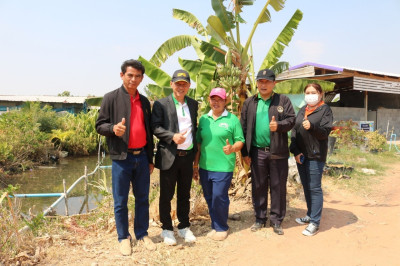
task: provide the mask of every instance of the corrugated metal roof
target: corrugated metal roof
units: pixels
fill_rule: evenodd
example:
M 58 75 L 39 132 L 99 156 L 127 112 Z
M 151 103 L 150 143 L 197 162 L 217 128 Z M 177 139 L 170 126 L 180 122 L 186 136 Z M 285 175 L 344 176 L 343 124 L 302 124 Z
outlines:
M 289 68 L 289 71 L 307 66 L 311 66 L 328 69 L 331 70 L 341 72 L 343 72 L 343 70 L 348 70 L 353 71 L 362 72 L 380 75 L 397 77 L 400 78 L 400 74 L 391 73 L 375 71 L 362 69 L 350 67 L 341 66 L 337 66 L 322 64 L 311 62 L 306 62 Z
M 353 84 L 353 88 L 354 90 L 367 91 L 386 93 L 400 94 L 400 82 L 394 82 L 381 80 L 377 80 L 368 78 L 354 77 Z
M 25 95 L 27 96 L 11 95 L 0 95 L 0 101 L 21 102 L 25 102 L 30 101 L 34 102 L 36 101 L 50 103 L 74 103 L 83 104 L 88 97 L 78 96 L 72 96 L 68 97 L 64 96 L 33 96 Z

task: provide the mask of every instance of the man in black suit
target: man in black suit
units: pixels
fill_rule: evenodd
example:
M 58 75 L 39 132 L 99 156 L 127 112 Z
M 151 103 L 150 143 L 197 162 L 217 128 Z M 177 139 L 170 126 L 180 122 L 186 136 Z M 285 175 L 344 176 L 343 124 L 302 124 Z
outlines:
M 157 150 L 155 162 L 155 167 L 160 169 L 160 195 L 159 204 L 160 220 L 162 224 L 162 231 L 161 236 L 167 245 L 176 245 L 171 217 L 171 201 L 175 192 L 175 187 L 177 184 L 177 216 L 179 221 L 178 230 L 178 236 L 184 238 L 186 242 L 195 242 L 196 238 L 193 234 L 190 229 L 189 215 L 190 207 L 189 199 L 193 172 L 193 163 L 195 154 L 197 150 L 196 138 L 198 105 L 197 101 L 186 96 L 190 87 L 190 78 L 188 72 L 182 70 L 178 70 L 174 72 L 170 85 L 174 91 L 171 95 L 155 102 L 153 106 L 151 125 L 155 136 L 160 140 L 157 146 Z

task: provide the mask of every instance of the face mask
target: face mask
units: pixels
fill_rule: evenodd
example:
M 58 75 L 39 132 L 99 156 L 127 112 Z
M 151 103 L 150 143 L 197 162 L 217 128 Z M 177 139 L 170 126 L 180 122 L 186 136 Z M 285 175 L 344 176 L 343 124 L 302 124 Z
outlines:
M 312 106 L 317 104 L 319 101 L 319 95 L 317 94 L 306 94 L 305 97 L 305 101 L 308 105 Z

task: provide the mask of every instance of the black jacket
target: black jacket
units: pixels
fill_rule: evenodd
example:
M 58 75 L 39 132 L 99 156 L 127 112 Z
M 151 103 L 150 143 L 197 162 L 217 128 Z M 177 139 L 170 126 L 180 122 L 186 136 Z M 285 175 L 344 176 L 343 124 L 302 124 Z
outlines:
M 174 133 L 179 133 L 179 127 L 175 104 L 171 95 L 170 95 L 155 102 L 153 106 L 151 126 L 155 136 L 160 139 L 159 143 L 157 145 L 157 150 L 155 158 L 155 167 L 162 170 L 169 170 L 174 161 L 177 149 L 177 145 L 173 140 Z M 196 135 L 197 127 L 198 102 L 195 100 L 185 96 L 186 101 L 190 112 L 192 125 L 193 147 L 193 159 L 197 149 Z
M 123 85 L 121 87 L 106 94 L 103 99 L 96 124 L 96 129 L 99 134 L 106 136 L 108 146 L 111 159 L 114 160 L 125 160 L 127 157 L 127 152 L 129 140 L 131 107 L 130 96 Z M 151 115 L 151 109 L 149 100 L 143 95 L 139 94 L 143 112 L 145 125 L 147 143 L 145 148 L 147 153 L 149 163 L 153 164 L 153 153 L 154 145 L 152 132 L 150 127 Z M 113 126 L 121 122 L 122 118 L 126 118 L 126 129 L 125 134 L 121 137 L 116 136 L 113 131 Z
M 270 122 L 274 115 L 278 125 L 277 132 L 270 132 L 270 147 L 271 159 L 284 159 L 289 157 L 288 140 L 287 132 L 291 130 L 294 124 L 295 118 L 295 113 L 290 100 L 287 96 L 275 93 L 274 92 L 269 109 L 268 115 Z M 258 94 L 257 94 L 245 100 L 241 113 L 241 123 L 245 139 L 246 142 L 241 151 L 243 156 L 248 156 L 252 147 L 251 145 L 253 138 L 255 127 L 256 116 L 258 101 Z
M 308 115 L 307 119 L 309 120 L 311 126 L 309 130 L 304 129 L 302 125 L 304 118 L 305 110 L 306 106 L 302 107 L 297 114 L 295 125 L 291 133 L 291 140 L 290 151 L 296 156 L 301 153 L 307 158 L 311 160 L 316 160 L 324 162 L 326 161 L 328 146 L 328 137 L 332 128 L 333 120 L 333 116 L 331 108 L 325 104 L 316 109 L 315 111 Z

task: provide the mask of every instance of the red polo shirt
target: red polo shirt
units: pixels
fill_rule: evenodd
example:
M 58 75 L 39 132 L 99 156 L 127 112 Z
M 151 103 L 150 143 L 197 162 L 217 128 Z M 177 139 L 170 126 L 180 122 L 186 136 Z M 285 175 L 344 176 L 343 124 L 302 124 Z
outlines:
M 141 148 L 145 146 L 147 142 L 146 139 L 146 131 L 145 127 L 143 111 L 142 106 L 139 95 L 138 91 L 134 99 L 133 96 L 130 96 L 131 106 L 130 126 L 130 130 L 128 148 L 131 149 Z

